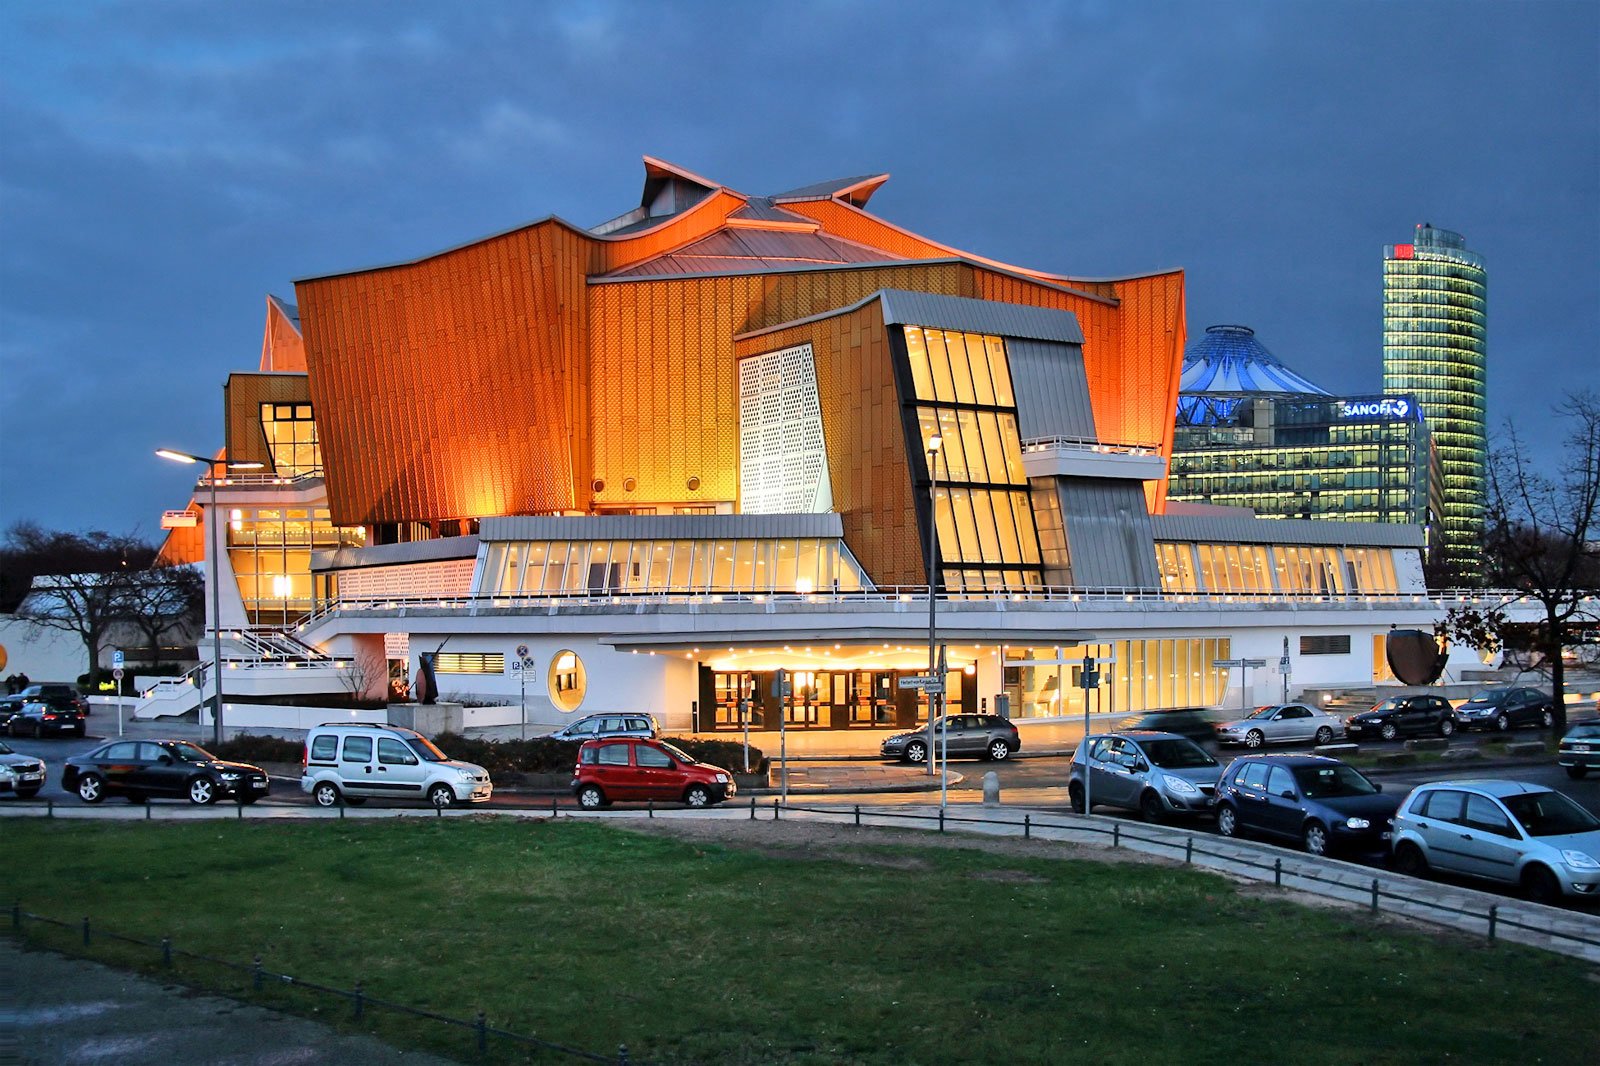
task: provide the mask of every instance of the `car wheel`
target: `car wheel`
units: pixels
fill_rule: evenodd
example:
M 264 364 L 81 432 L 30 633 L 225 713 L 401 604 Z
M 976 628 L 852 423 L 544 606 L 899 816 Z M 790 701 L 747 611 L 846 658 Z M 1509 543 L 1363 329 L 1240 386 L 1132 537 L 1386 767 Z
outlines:
M 1306 824 L 1302 836 L 1303 849 L 1310 854 L 1318 856 L 1323 856 L 1327 854 L 1329 841 L 1327 828 L 1319 822 L 1313 821 Z
M 683 801 L 691 808 L 702 808 L 709 805 L 710 797 L 708 790 L 702 785 L 694 785 L 687 789 Z
M 30 799 L 37 795 L 39 790 L 38 788 L 25 788 L 23 789 L 18 789 L 16 793 L 19 798 L 24 799 Z
M 1077 783 L 1072 783 L 1069 787 L 1069 803 L 1073 812 L 1080 814 L 1084 814 L 1084 794 L 1082 786 Z
M 1239 829 L 1236 812 L 1231 804 L 1224 803 L 1217 808 L 1217 824 L 1219 834 L 1225 837 L 1238 837 Z
M 1583 779 L 1587 773 L 1587 767 L 1580 765 L 1565 767 L 1568 777 L 1575 780 Z
M 189 782 L 188 797 L 191 803 L 195 805 L 208 805 L 214 802 L 217 797 L 216 785 L 209 778 L 198 777 Z
M 1142 794 L 1140 801 L 1140 813 L 1145 821 L 1152 824 L 1158 824 L 1165 819 L 1165 810 L 1159 796 L 1153 791 L 1147 791 Z
M 1394 740 L 1398 735 L 1398 728 L 1393 722 L 1386 722 L 1381 727 L 1379 732 L 1382 739 L 1390 741 Z
M 1262 747 L 1264 743 L 1264 735 L 1260 730 L 1252 729 L 1247 734 L 1245 738 L 1245 746 L 1253 749 Z
M 1439 728 L 1440 737 L 1447 738 L 1453 735 L 1456 730 L 1456 724 L 1453 718 L 1449 717 L 1445 717 L 1440 723 Z
M 927 758 L 927 749 L 925 744 L 919 741 L 908 743 L 905 752 L 905 761 L 919 765 L 925 762 Z
M 1522 877 L 1522 885 L 1526 898 L 1533 902 L 1551 905 L 1559 904 L 1562 897 L 1561 886 L 1555 875 L 1546 867 L 1541 865 L 1530 865 L 1525 870 Z
M 1549 729 L 1553 727 L 1554 723 L 1554 713 L 1549 709 L 1543 709 L 1540 715 L 1540 721 L 1542 728 Z
M 605 799 L 600 787 L 593 785 L 586 785 L 578 791 L 578 801 L 580 806 L 587 809 L 597 809 L 605 805 Z
M 1331 727 L 1323 726 L 1318 729 L 1315 735 L 1315 743 L 1318 745 L 1324 745 L 1329 744 L 1332 740 L 1334 735 Z
M 1426 878 L 1429 870 L 1426 858 L 1415 844 L 1408 842 L 1403 842 L 1396 847 L 1394 854 L 1394 865 L 1397 872 L 1414 878 Z
M 1494 727 L 1497 731 L 1504 732 L 1509 729 L 1510 725 L 1508 716 L 1502 713 L 1495 718 L 1494 723 Z
M 79 797 L 83 802 L 93 804 L 101 802 L 104 798 L 104 781 L 98 774 L 90 773 L 80 777 L 76 790 Z
M 443 783 L 433 785 L 428 791 L 427 797 L 430 804 L 437 809 L 443 809 L 453 806 L 456 802 L 456 795 L 451 787 Z
M 1011 751 L 1010 746 L 1005 740 L 996 740 L 991 742 L 988 748 L 988 756 L 993 761 L 1003 761 L 1009 757 Z
M 325 781 L 319 783 L 314 787 L 312 795 L 315 803 L 320 807 L 329 808 L 339 805 L 341 798 L 341 793 L 337 786 L 330 782 Z

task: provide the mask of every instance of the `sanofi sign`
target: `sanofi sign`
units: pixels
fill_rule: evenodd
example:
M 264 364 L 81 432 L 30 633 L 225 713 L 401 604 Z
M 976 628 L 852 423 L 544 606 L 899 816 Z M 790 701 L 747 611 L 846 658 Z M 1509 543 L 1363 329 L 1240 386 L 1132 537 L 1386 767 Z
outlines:
M 1342 401 L 1339 406 L 1340 417 L 1346 419 L 1369 419 L 1402 420 L 1409 416 L 1413 408 L 1412 402 L 1406 398 L 1385 397 L 1380 399 L 1349 401 Z

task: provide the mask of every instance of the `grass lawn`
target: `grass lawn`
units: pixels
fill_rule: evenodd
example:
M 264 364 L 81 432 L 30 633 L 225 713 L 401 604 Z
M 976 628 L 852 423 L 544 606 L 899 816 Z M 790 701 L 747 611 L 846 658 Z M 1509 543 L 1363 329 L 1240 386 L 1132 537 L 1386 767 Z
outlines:
M 245 962 L 259 952 L 268 968 L 347 989 L 360 979 L 369 994 L 466 1018 L 482 1008 L 492 1024 L 607 1054 L 626 1042 L 635 1061 L 830 1063 L 1471 1063 L 1591 1062 L 1600 1041 L 1600 986 L 1593 971 L 1566 957 L 1425 932 L 1350 912 L 1243 894 L 1222 878 L 1175 866 L 1081 861 L 902 844 L 867 830 L 845 850 L 787 850 L 707 844 L 576 820 L 549 822 L 491 818 L 283 823 L 67 823 L 7 818 L 0 901 L 71 921 L 90 914 L 99 926 Z M 387 1041 L 471 1060 L 471 1034 L 373 1011 L 367 1025 Z M 271 985 L 255 998 L 336 1020 L 349 1018 L 343 1004 Z M 181 959 L 173 978 L 208 988 L 243 989 L 240 977 Z M 93 957 L 155 970 L 152 953 L 97 939 Z M 29 924 L 30 941 L 75 950 L 76 937 Z M 518 1058 L 503 1047 L 490 1060 Z

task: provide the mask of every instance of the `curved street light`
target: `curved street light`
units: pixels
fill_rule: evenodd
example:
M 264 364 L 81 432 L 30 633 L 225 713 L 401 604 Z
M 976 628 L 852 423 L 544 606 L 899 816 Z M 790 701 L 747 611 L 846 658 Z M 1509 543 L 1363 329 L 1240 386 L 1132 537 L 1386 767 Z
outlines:
M 216 491 L 216 469 L 219 465 L 225 469 L 261 469 L 265 464 L 253 461 L 229 462 L 224 459 L 211 458 L 171 449 L 156 449 L 156 455 L 172 461 L 188 464 L 204 464 L 211 468 L 206 479 L 209 488 L 210 512 L 207 522 L 210 542 L 207 554 L 207 581 L 211 591 L 212 613 L 214 708 L 214 746 L 220 746 L 223 739 L 223 714 L 222 667 L 220 633 L 220 596 L 217 529 L 220 523 Z

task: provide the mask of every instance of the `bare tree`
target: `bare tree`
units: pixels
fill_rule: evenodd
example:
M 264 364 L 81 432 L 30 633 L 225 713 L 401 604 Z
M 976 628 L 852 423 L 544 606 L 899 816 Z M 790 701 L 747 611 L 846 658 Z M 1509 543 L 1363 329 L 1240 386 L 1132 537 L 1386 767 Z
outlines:
M 9 528 L 0 557 L 0 569 L 17 578 L 28 577 L 31 587 L 15 613 L 39 625 L 73 633 L 81 638 L 88 654 L 91 689 L 98 685 L 98 654 L 110 627 L 126 617 L 131 574 L 145 570 L 155 558 L 156 548 L 135 536 L 114 534 L 97 530 L 79 534 L 47 530 L 26 521 Z
M 1600 529 L 1600 394 L 1588 389 L 1569 394 L 1553 411 L 1570 426 L 1559 465 L 1549 474 L 1534 462 L 1515 426 L 1507 423 L 1502 444 L 1490 461 L 1484 551 L 1485 575 L 1494 586 L 1516 591 L 1516 599 L 1507 602 L 1530 601 L 1543 608 L 1543 620 L 1530 626 L 1509 621 L 1505 608 L 1465 608 L 1452 610 L 1437 628 L 1442 635 L 1494 651 L 1518 643 L 1542 654 L 1550 669 L 1558 731 L 1566 729 L 1563 650 L 1572 636 L 1600 620 L 1600 554 L 1592 540 Z
M 155 666 L 160 666 L 162 640 L 176 630 L 185 630 L 203 625 L 205 584 L 200 570 L 193 565 L 168 563 L 158 560 L 147 569 L 128 573 L 121 619 L 139 631 L 145 640 L 146 661 Z

